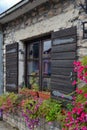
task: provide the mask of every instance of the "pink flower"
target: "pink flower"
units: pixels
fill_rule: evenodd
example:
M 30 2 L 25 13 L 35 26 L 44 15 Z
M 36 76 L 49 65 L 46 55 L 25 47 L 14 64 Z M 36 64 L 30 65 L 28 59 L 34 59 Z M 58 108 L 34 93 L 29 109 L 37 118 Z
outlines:
M 77 88 L 76 91 L 78 94 L 82 94 L 83 92 L 84 91 Z
M 87 78 L 87 72 L 83 74 L 85 75 L 83 76 L 86 76 Z
M 78 70 L 80 72 L 82 72 L 83 71 L 85 67 L 84 66 L 80 66 Z
M 64 97 L 63 93 L 61 97 L 64 98 Z
M 71 114 L 70 110 L 68 113 L 67 111 L 68 116 L 72 115 Z
M 86 119 L 86 123 L 87 121 L 87 114 L 85 115 Z
M 87 93 L 86 94 L 85 92 L 84 97 L 87 98 Z
M 72 110 L 72 112 L 73 114 L 77 112 L 77 108 L 75 106 Z
M 75 79 L 72 83 L 73 86 L 76 85 L 76 84 L 77 83 Z
M 83 109 L 82 108 L 78 108 L 77 112 L 78 116 L 82 111 Z
M 87 130 L 87 127 L 85 126 L 84 126 L 80 129 L 83 130 Z
M 52 125 L 52 122 L 48 122 L 48 125 Z
M 81 64 L 81 62 L 79 61 L 75 61 L 72 63 L 76 66 L 80 66 Z

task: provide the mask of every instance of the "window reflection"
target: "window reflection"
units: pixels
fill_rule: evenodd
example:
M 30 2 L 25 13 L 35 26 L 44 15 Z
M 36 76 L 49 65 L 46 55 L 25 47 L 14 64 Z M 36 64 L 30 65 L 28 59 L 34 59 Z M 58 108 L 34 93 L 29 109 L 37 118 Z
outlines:
M 49 41 L 44 41 L 43 44 L 43 74 L 46 75 L 50 76 L 51 74 L 51 59 L 50 61 L 51 55 L 51 46 L 52 48 L 51 44 L 51 40 L 47 40 Z
M 49 58 L 51 53 L 51 41 L 50 40 L 48 41 L 44 41 L 43 46 L 43 58 L 47 58 L 45 57 Z
M 50 85 L 51 78 L 43 78 L 43 91 L 50 91 L 51 83 Z
M 30 59 L 35 58 L 39 58 L 39 44 L 37 43 L 33 43 L 35 44 L 31 44 L 29 47 L 29 55 Z
M 50 77 L 51 73 L 51 61 L 48 59 L 44 60 L 43 61 L 43 74 L 45 75 L 49 75 Z
M 33 74 L 31 73 L 37 73 L 35 74 L 39 75 L 39 62 L 37 61 L 31 61 L 29 62 L 28 63 L 28 74 L 31 75 Z

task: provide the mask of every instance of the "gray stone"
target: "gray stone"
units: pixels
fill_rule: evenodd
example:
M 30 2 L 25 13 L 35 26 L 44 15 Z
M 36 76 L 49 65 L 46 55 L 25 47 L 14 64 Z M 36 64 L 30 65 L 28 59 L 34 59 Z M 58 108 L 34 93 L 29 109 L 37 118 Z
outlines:
M 30 17 L 25 23 L 25 25 L 30 25 L 32 21 Z
M 38 18 L 38 21 L 40 21 L 44 20 L 44 16 L 42 16 Z
M 0 121 L 0 130 L 17 130 L 17 129 L 12 127 L 7 123 L 3 121 Z

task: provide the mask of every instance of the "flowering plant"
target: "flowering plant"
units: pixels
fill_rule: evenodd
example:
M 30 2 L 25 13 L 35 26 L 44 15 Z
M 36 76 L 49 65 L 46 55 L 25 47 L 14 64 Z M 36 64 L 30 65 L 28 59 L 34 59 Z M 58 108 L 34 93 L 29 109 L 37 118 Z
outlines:
M 82 82 L 87 83 L 87 57 L 84 57 L 82 61 L 74 61 L 73 65 L 74 63 L 74 72 L 78 73 L 77 74 L 78 81 L 84 81 Z M 76 83 L 76 81 L 74 81 L 73 84 L 74 86 Z
M 36 127 L 39 123 L 39 115 L 38 117 L 39 113 L 39 108 L 42 103 L 42 100 L 40 99 L 35 99 L 31 98 L 33 99 L 27 99 L 23 101 L 23 105 L 22 108 L 23 106 L 22 114 L 25 119 L 25 121 L 29 129 L 33 130 L 34 128 L 35 125 Z
M 73 98 L 74 100 L 73 101 L 71 110 L 69 110 L 66 114 L 66 116 L 64 120 L 64 128 L 61 130 L 87 130 L 87 59 L 86 57 L 81 61 L 75 61 L 74 64 L 74 71 L 78 73 L 77 74 L 78 81 L 74 81 L 73 84 L 74 85 L 81 81 L 82 83 L 82 81 L 86 84 L 83 87 L 79 88 L 77 86 L 74 97 Z
M 15 102 L 18 96 L 18 95 L 13 93 L 9 93 L 9 94 L 2 96 L 3 101 L 2 99 L 3 103 L 2 102 L 1 107 L 5 112 L 9 112 L 13 111 Z M 0 97 L 0 99 L 1 99 L 1 98 Z
M 71 110 L 66 113 L 66 117 L 64 123 L 65 121 L 64 128 L 63 130 L 70 130 L 68 129 L 73 130 L 87 130 L 87 85 L 85 86 L 84 87 L 80 89 L 76 89 L 76 93 L 75 100 L 73 102 L 73 106 Z

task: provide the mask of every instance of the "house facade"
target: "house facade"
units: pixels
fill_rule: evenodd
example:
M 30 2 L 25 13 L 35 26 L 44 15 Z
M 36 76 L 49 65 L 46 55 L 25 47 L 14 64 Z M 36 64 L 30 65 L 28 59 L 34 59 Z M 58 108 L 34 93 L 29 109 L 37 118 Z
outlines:
M 35 87 L 40 86 L 39 89 L 42 90 L 50 90 L 53 97 L 57 98 L 58 97 L 60 98 L 62 94 L 66 98 L 65 94 L 71 93 L 75 88 L 76 87 L 72 87 L 72 83 L 73 81 L 76 77 L 75 73 L 73 71 L 73 61 L 86 55 L 87 55 L 87 45 L 86 32 L 84 35 L 84 31 L 83 26 L 87 20 L 87 16 L 86 12 L 83 7 L 79 2 L 79 0 L 73 0 L 75 1 L 69 0 L 35 0 L 29 1 L 31 0 L 26 0 L 20 2 L 2 14 L 1 13 L 0 19 L 0 23 L 3 31 L 3 55 L 4 83 L 4 90 L 7 91 L 13 91 L 18 92 L 20 87 L 24 86 L 25 85 L 30 88 L 33 84 Z M 83 5 L 87 4 L 82 0 L 82 5 Z

